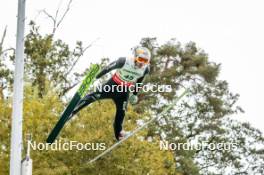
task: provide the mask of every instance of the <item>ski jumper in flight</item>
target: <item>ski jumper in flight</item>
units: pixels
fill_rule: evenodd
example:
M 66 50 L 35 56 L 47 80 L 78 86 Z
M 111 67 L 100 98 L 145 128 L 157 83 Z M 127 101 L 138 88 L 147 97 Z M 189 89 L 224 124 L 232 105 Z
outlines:
M 114 129 L 115 139 L 120 140 L 125 137 L 125 133 L 122 129 L 122 125 L 127 107 L 128 101 L 132 104 L 136 104 L 138 100 L 137 94 L 139 89 L 137 88 L 131 92 L 130 88 L 123 88 L 123 91 L 118 90 L 118 86 L 123 86 L 128 87 L 132 86 L 136 87 L 138 86 L 142 86 L 142 82 L 146 74 L 148 74 L 150 70 L 149 65 L 151 56 L 150 52 L 147 48 L 143 47 L 137 47 L 133 49 L 133 57 L 131 58 L 121 57 L 104 68 L 96 77 L 96 80 L 100 78 L 104 75 L 115 69 L 117 70 L 112 77 L 108 81 L 102 85 L 102 88 L 96 90 L 96 91 L 89 94 L 82 98 L 74 110 L 72 116 L 79 112 L 79 111 L 93 102 L 103 99 L 112 99 L 115 104 L 116 108 L 116 113 L 113 125 Z

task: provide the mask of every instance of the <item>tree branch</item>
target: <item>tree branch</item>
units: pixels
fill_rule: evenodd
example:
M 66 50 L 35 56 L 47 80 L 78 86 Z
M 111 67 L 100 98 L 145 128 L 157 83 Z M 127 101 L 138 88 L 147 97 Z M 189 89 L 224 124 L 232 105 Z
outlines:
M 77 85 L 78 85 L 80 81 L 77 81 L 77 82 L 70 86 L 64 89 L 60 95 L 61 96 L 65 95 L 66 93 Z
M 64 74 L 64 77 L 68 76 L 71 72 L 79 60 L 82 55 L 83 57 L 83 55 L 87 49 L 91 47 L 98 39 L 99 41 L 99 38 L 96 39 L 90 43 L 87 47 L 85 47 L 81 53 L 77 58 L 69 70 L 69 71 Z
M 41 10 L 40 14 L 42 11 L 47 17 L 51 19 L 53 23 L 53 27 L 52 32 L 54 34 L 56 30 L 56 18 L 55 18 L 51 15 L 50 15 L 45 9 Z
M 70 0 L 67 6 L 67 8 L 64 13 L 60 20 L 59 21 L 56 26 L 57 29 L 65 17 L 68 12 L 69 12 L 72 1 L 73 0 Z M 57 17 L 57 14 L 56 15 Z
M 3 49 L 3 46 L 4 40 L 6 36 L 7 26 L 6 26 L 3 33 L 1 40 L 0 47 L 0 54 L 1 56 L 4 52 Z
M 52 35 L 54 35 L 57 29 L 60 25 L 69 11 L 72 3 L 72 0 L 70 0 L 67 6 L 67 8 L 63 14 L 59 21 L 57 21 L 58 16 L 60 9 L 60 5 L 57 9 L 55 13 L 55 16 L 50 15 L 45 9 L 40 11 L 40 13 L 43 12 L 46 16 L 52 20 L 53 24 Z

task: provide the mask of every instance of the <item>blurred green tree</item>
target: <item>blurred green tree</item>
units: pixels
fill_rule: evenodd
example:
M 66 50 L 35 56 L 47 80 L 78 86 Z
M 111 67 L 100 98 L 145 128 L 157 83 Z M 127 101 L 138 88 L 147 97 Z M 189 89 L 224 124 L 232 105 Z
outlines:
M 187 99 L 183 101 L 180 105 L 176 105 L 172 112 L 164 118 L 152 125 L 145 137 L 150 137 L 158 135 L 161 140 L 166 140 L 173 143 L 193 143 L 198 144 L 204 142 L 208 144 L 229 143 L 237 144 L 236 149 L 222 150 L 212 150 L 208 149 L 187 151 L 183 150 L 175 150 L 176 168 L 185 174 L 211 174 L 225 174 L 227 169 L 231 169 L 232 174 L 250 172 L 259 173 L 263 173 L 264 161 L 263 156 L 263 136 L 261 132 L 247 123 L 239 122 L 233 119 L 232 115 L 240 112 L 244 112 L 241 107 L 235 105 L 240 96 L 229 91 L 227 82 L 218 79 L 220 68 L 220 64 L 209 61 L 208 55 L 203 50 L 198 48 L 194 42 L 190 42 L 183 46 L 175 38 L 160 46 L 159 46 L 155 38 L 142 38 L 141 45 L 147 47 L 152 51 L 151 72 L 145 83 L 151 85 L 157 84 L 162 85 L 171 85 L 172 92 L 166 93 L 148 92 L 140 94 L 140 104 L 134 109 L 140 113 L 147 110 L 151 110 L 155 115 L 159 114 L 162 110 L 178 93 L 181 89 L 189 89 L 190 93 Z

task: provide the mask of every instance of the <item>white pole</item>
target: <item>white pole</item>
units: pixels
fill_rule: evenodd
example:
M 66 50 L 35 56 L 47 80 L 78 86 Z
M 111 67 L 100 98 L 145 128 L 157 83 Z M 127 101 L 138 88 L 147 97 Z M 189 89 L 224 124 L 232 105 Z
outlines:
M 21 164 L 22 142 L 22 130 L 23 98 L 23 85 L 24 63 L 24 38 L 25 16 L 25 0 L 18 0 L 18 5 L 17 28 L 16 45 L 15 62 L 15 66 L 14 87 L 13 100 L 12 119 L 11 138 L 11 142 L 10 169 L 10 175 L 20 175 L 21 173 Z
M 22 162 L 22 164 L 21 175 L 32 175 L 32 159 L 30 157 L 30 147 L 31 141 L 31 137 L 30 135 L 28 139 L 27 137 L 27 151 L 25 159 Z

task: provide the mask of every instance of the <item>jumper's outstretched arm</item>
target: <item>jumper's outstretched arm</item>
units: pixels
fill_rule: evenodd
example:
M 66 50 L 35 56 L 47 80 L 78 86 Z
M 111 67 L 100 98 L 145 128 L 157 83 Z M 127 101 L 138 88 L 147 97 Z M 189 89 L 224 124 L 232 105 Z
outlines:
M 124 57 L 120 57 L 119 59 L 111 63 L 103 69 L 102 70 L 96 77 L 97 79 L 102 77 L 104 75 L 115 69 L 121 68 L 125 63 L 125 59 L 126 60 Z

